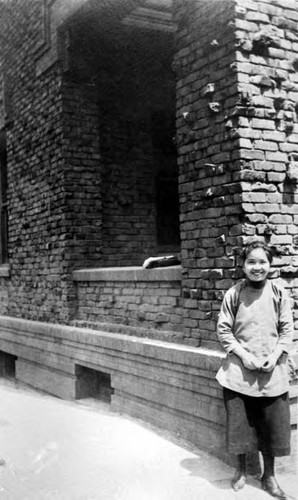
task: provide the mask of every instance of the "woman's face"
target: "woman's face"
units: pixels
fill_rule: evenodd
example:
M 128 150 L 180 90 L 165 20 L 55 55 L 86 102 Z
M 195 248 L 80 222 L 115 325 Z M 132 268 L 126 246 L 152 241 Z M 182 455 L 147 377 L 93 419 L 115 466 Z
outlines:
M 254 282 L 260 282 L 266 279 L 270 270 L 270 263 L 267 256 L 265 251 L 261 248 L 256 248 L 251 251 L 248 255 L 245 261 L 243 266 L 244 272 L 248 279 Z

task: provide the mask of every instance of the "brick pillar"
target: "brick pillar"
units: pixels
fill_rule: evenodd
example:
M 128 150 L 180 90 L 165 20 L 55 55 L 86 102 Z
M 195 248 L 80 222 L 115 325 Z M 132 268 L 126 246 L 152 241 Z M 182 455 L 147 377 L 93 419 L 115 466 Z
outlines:
M 63 169 L 63 185 L 64 197 L 63 214 L 64 244 L 62 271 L 66 285 L 66 292 L 63 296 L 64 302 L 67 307 L 67 321 L 75 316 L 77 304 L 77 290 L 72 278 L 72 271 L 79 268 L 100 266 L 101 262 L 102 241 L 101 236 L 102 217 L 101 208 L 101 174 L 99 148 L 97 93 L 95 88 L 82 83 L 69 82 L 63 74 L 62 87 L 63 157 L 64 164 Z
M 102 241 L 101 236 L 102 223 L 101 206 L 101 167 L 99 149 L 98 113 L 97 98 L 97 87 L 83 83 L 69 83 L 65 77 L 63 85 L 63 115 L 65 175 L 64 187 L 66 198 L 65 208 L 66 218 L 66 235 L 69 246 L 69 250 L 65 259 L 72 268 L 95 267 L 101 264 Z
M 237 244 L 237 237 L 240 233 L 240 220 L 242 213 L 239 179 L 235 179 L 235 173 L 238 169 L 238 159 L 234 157 L 235 144 L 238 140 L 234 135 L 236 130 L 230 129 L 227 117 L 235 107 L 238 97 L 237 73 L 235 67 L 234 1 L 221 2 L 209 0 L 203 1 L 192 0 L 186 3 L 181 1 L 174 4 L 175 20 L 177 24 L 176 43 L 177 50 L 174 63 L 177 79 L 177 133 L 180 201 L 181 209 L 181 252 L 183 272 L 184 319 L 186 342 L 196 345 L 214 335 L 217 306 L 216 300 L 219 296 L 221 288 L 228 288 L 232 283 L 232 274 L 234 267 L 233 247 Z
M 298 87 L 298 0 L 278 0 L 267 2 L 237 0 L 235 31 L 237 40 L 236 49 L 236 59 L 241 105 L 236 108 L 238 119 L 239 148 L 238 153 L 241 163 L 240 177 L 242 190 L 242 205 L 245 216 L 245 224 L 241 227 L 244 244 L 249 233 L 261 238 L 277 249 L 274 261 L 275 275 L 289 292 L 293 299 L 295 325 L 296 329 L 295 340 L 298 340 L 298 300 L 298 204 L 298 125 L 297 121 Z
M 218 310 L 223 294 L 241 275 L 238 256 L 239 248 L 252 236 L 257 236 L 278 247 L 279 257 L 275 259 L 276 272 L 295 295 L 298 258 L 297 235 L 297 128 L 296 120 L 297 80 L 297 0 L 276 0 L 273 5 L 267 2 L 238 0 L 234 1 L 191 0 L 187 3 L 177 0 L 174 4 L 174 16 L 177 24 L 176 43 L 177 48 L 174 63 L 177 79 L 177 133 L 181 214 L 182 251 L 185 341 L 195 345 L 206 344 L 216 341 L 214 334 Z

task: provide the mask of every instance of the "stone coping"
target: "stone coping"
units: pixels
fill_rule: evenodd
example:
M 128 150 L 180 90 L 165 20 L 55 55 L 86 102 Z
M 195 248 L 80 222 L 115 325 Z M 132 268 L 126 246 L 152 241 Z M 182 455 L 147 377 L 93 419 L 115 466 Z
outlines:
M 116 281 L 120 282 L 122 281 L 144 282 L 176 281 L 181 281 L 182 269 L 180 265 L 176 266 L 146 269 L 140 266 L 122 267 L 96 268 L 92 269 L 82 269 L 74 271 L 72 274 L 74 281 Z
M 195 347 L 187 345 L 173 343 L 164 341 L 121 334 L 68 326 L 64 325 L 42 322 L 7 316 L 0 316 L 0 340 L 4 333 L 12 335 L 12 343 L 15 343 L 14 336 L 17 335 L 21 340 L 17 342 L 24 345 L 30 345 L 30 338 L 38 338 L 57 345 L 65 346 L 76 345 L 78 349 L 85 351 L 89 349 L 94 350 L 110 352 L 115 356 L 119 353 L 123 358 L 127 355 L 138 356 L 154 359 L 157 361 L 166 362 L 177 365 L 187 366 L 191 368 L 207 370 L 209 373 L 209 378 L 213 378 L 226 354 L 221 350 L 212 350 L 202 347 Z M 290 389 L 290 395 L 291 399 L 298 397 L 298 386 L 297 381 L 292 381 Z
M 3 277 L 10 277 L 10 266 L 7 264 L 3 264 L 1 265 L 0 266 L 0 278 Z
M 100 350 L 113 351 L 114 355 L 121 352 L 121 356 L 129 355 L 144 356 L 148 358 L 194 367 L 197 369 L 202 368 L 215 372 L 219 368 L 221 361 L 225 354 L 221 352 L 201 347 L 196 347 L 180 344 L 172 343 L 164 341 L 121 334 L 68 326 L 64 325 L 42 322 L 7 316 L 0 316 L 0 338 L 4 333 L 18 336 L 24 345 L 28 342 L 27 338 L 33 337 L 50 342 L 52 342 L 56 345 L 75 345 L 80 349 L 86 350 L 90 349 L 95 350 Z

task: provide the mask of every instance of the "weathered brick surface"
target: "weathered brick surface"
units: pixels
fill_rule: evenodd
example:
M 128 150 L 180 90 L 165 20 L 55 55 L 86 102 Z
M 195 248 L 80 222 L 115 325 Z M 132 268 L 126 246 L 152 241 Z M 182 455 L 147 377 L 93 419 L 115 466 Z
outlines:
M 207 342 L 213 339 L 218 307 L 224 291 L 241 276 L 238 254 L 240 247 L 252 237 L 258 237 L 275 246 L 278 251 L 274 260 L 275 274 L 294 298 L 293 304 L 296 309 L 297 243 L 297 228 L 294 221 L 297 208 L 297 108 L 297 25 L 294 19 L 297 11 L 298 3 L 268 2 L 238 0 L 234 2 L 189 2 L 187 9 L 183 2 L 176 2 L 176 21 L 182 28 L 177 34 L 177 49 L 175 63 L 177 70 L 177 119 L 179 182 L 181 207 L 182 265 L 184 269 L 183 296 L 193 297 L 191 304 L 186 299 L 184 303 L 185 329 L 193 337 Z M 185 119 L 187 113 L 192 117 L 192 121 Z M 193 315 L 197 308 L 202 313 Z M 190 313 L 195 319 L 189 322 Z M 203 277 L 204 269 L 210 270 Z M 216 277 L 211 273 L 217 271 Z M 222 292 L 218 297 L 217 290 Z
M 295 175 L 298 166 L 295 155 L 298 141 L 296 108 L 297 104 L 297 74 L 294 61 L 297 57 L 297 48 L 294 43 L 298 36 L 298 25 L 292 21 L 297 12 L 298 2 L 291 2 L 287 5 L 283 2 L 276 2 L 269 6 L 267 2 L 247 2 L 237 0 L 237 5 L 241 8 L 246 19 L 250 19 L 257 14 L 258 19 L 258 31 L 254 33 L 244 27 L 239 38 L 239 50 L 235 53 L 238 61 L 244 56 L 251 67 L 251 75 L 249 82 L 239 85 L 240 96 L 246 95 L 247 107 L 243 109 L 248 119 L 246 124 L 239 129 L 239 133 L 252 136 L 252 131 L 262 129 L 260 140 L 253 140 L 249 149 L 255 153 L 265 152 L 264 162 L 255 162 L 253 156 L 245 167 L 263 174 L 265 182 L 257 187 L 254 181 L 242 184 L 243 201 L 251 201 L 252 210 L 246 206 L 246 217 L 252 212 L 255 218 L 258 214 L 266 217 L 261 221 L 253 223 L 255 234 L 264 238 L 266 242 L 277 246 L 279 251 L 274 261 L 274 265 L 281 281 L 293 297 L 294 317 L 297 305 L 295 298 L 296 293 L 297 257 L 297 242 L 295 236 L 298 230 L 294 223 L 294 218 L 297 211 L 297 179 Z M 251 51 L 243 51 L 244 41 L 251 42 Z M 267 116 L 265 120 L 261 118 L 262 113 Z M 270 16 L 266 22 L 264 15 Z M 291 269 L 286 269 L 290 263 Z
M 64 317 L 66 313 L 62 296 L 67 296 L 68 290 L 65 280 L 61 280 L 64 242 L 61 217 L 63 203 L 62 160 L 61 145 L 63 138 L 63 130 L 60 118 L 61 98 L 59 72 L 55 70 L 50 74 L 36 81 L 34 71 L 34 49 L 39 39 L 39 30 L 42 20 L 41 2 L 31 2 L 27 4 L 20 2 L 8 2 L 1 6 L 5 22 L 1 24 L 2 69 L 4 81 L 5 99 L 10 99 L 10 112 L 6 117 L 8 180 L 9 261 L 11 268 L 10 279 L 6 279 L 4 286 L 8 293 L 7 313 L 18 316 L 46 318 L 50 314 Z M 34 23 L 27 22 L 32 18 Z
M 3 28 L 1 32 L 1 79 L 4 83 L 0 98 L 1 115 L 0 125 L 7 138 L 8 170 L 9 252 L 10 277 L 1 277 L 2 312 L 9 315 L 56 322 L 84 321 L 96 324 L 109 318 L 124 325 L 179 332 L 179 340 L 195 345 L 216 343 L 215 328 L 218 311 L 224 291 L 240 277 L 238 249 L 254 235 L 276 246 L 275 274 L 292 294 L 296 324 L 298 256 L 297 203 L 298 136 L 297 107 L 298 90 L 297 63 L 298 55 L 297 0 L 278 2 L 235 0 L 173 1 L 173 19 L 177 26 L 172 47 L 171 36 L 159 33 L 124 31 L 105 2 L 80 2 L 86 7 L 68 21 L 65 13 L 58 31 L 58 17 L 44 24 L 42 2 L 14 0 L 3 4 Z M 178 285 L 147 287 L 147 296 L 140 282 L 131 288 L 108 282 L 104 284 L 80 284 L 78 292 L 72 277 L 72 270 L 88 267 L 137 265 L 157 251 L 154 179 L 161 164 L 164 172 L 173 174 L 173 151 L 167 156 L 151 134 L 151 118 L 157 109 L 173 106 L 176 97 L 176 141 L 179 178 L 181 252 L 183 279 L 178 297 Z M 92 18 L 104 19 L 105 30 L 95 29 Z M 172 70 L 176 78 L 176 96 L 173 87 Z M 155 57 L 160 47 L 164 49 L 164 56 Z M 123 4 L 123 17 L 131 8 Z
M 9 253 L 10 277 L 3 280 L 3 313 L 40 320 L 66 322 L 74 317 L 76 306 L 76 291 L 70 273 L 75 268 L 120 265 L 142 264 L 145 258 L 158 252 L 155 204 L 155 179 L 161 162 L 172 173 L 175 166 L 172 159 L 167 165 L 159 146 L 154 149 L 151 140 L 152 114 L 160 108 L 168 108 L 173 99 L 173 84 L 170 58 L 155 62 L 153 57 L 164 38 L 163 34 L 148 39 L 150 65 L 141 59 L 145 46 L 139 36 L 139 51 L 132 52 L 136 39 L 134 31 L 127 37 L 120 31 L 115 35 L 121 51 L 100 38 L 101 30 L 96 34 L 97 40 L 88 39 L 91 30 L 82 27 L 78 16 L 71 32 L 67 26 L 57 35 L 57 18 L 50 25 L 44 24 L 43 2 L 36 0 L 25 2 L 14 0 L 5 4 L 1 13 L 1 83 L 0 103 L 1 113 L 0 124 L 7 138 L 9 236 Z M 59 59 L 53 60 L 53 49 L 49 44 L 57 41 Z M 138 70 L 138 81 L 133 80 L 135 64 L 143 64 Z M 129 52 L 134 53 L 135 62 L 128 61 Z M 45 40 L 47 30 L 51 31 L 50 41 Z M 167 52 L 172 49 L 166 35 Z M 116 54 L 118 58 L 113 67 L 111 62 Z M 105 8 L 104 2 L 95 9 Z
M 78 286 L 78 309 L 74 324 L 79 325 L 98 326 L 102 323 L 116 324 L 134 327 L 140 327 L 140 331 L 145 328 L 146 335 L 155 338 L 164 338 L 181 343 L 183 341 L 182 324 L 181 291 L 180 282 L 159 282 L 151 283 L 138 281 L 133 283 L 123 281 L 117 282 L 107 281 L 103 283 L 82 282 Z M 134 328 L 133 333 L 138 333 Z
M 184 22 L 184 30 L 178 31 L 177 38 L 178 49 L 175 58 L 176 71 L 178 80 L 177 91 L 177 121 L 179 182 L 181 209 L 181 245 L 182 264 L 185 269 L 183 285 L 184 293 L 194 297 L 192 308 L 201 310 L 200 319 L 189 310 L 189 300 L 185 301 L 185 330 L 192 337 L 197 330 L 201 339 L 213 337 L 216 317 L 216 307 L 215 290 L 221 282 L 223 288 L 232 284 L 230 267 L 234 267 L 233 247 L 237 242 L 237 236 L 229 233 L 234 224 L 233 219 L 238 222 L 242 209 L 237 199 L 241 191 L 240 183 L 234 183 L 233 172 L 237 170 L 238 155 L 233 159 L 237 139 L 236 118 L 232 115 L 238 99 L 238 85 L 234 50 L 235 40 L 233 20 L 234 2 L 188 2 L 187 7 L 184 2 L 176 2 L 176 21 L 180 27 Z M 190 74 L 194 76 L 196 83 L 195 88 L 187 83 Z M 192 121 L 188 122 L 182 118 L 187 113 L 191 114 Z M 209 270 L 217 271 L 214 275 Z M 189 53 L 186 58 L 186 47 Z M 199 41 L 196 33 L 200 33 Z M 190 312 L 193 318 L 189 319 Z

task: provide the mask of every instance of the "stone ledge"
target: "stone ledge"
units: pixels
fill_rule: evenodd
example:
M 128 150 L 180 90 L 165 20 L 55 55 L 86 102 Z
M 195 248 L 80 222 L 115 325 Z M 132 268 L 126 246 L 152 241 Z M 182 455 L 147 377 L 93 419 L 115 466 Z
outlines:
M 106 332 L 84 328 L 77 328 L 59 324 L 47 323 L 6 316 L 0 316 L 0 340 L 4 340 L 6 335 L 11 336 L 17 335 L 23 345 L 32 347 L 30 339 L 34 338 L 57 345 L 73 344 L 85 349 L 102 349 L 113 350 L 115 355 L 118 351 L 122 357 L 124 353 L 137 356 L 144 356 L 152 359 L 185 365 L 189 367 L 201 368 L 207 370 L 215 371 L 219 368 L 220 362 L 224 355 L 222 352 L 212 351 L 205 348 L 173 343 L 160 340 L 130 336 L 123 334 Z
M 10 266 L 7 264 L 3 264 L 1 265 L 0 266 L 0 278 L 3 277 L 8 277 L 6 278 L 10 277 Z
M 73 271 L 73 277 L 74 281 L 114 281 L 122 282 L 126 281 L 141 282 L 147 282 L 151 281 L 155 282 L 166 281 L 181 281 L 181 266 L 175 266 L 158 268 L 146 269 L 142 267 L 133 266 L 135 267 L 116 267 L 106 268 L 84 269 Z
M 184 429 L 183 437 L 198 446 L 203 447 L 217 456 L 225 459 L 223 441 L 225 422 L 221 388 L 215 380 L 215 374 L 225 353 L 200 347 L 187 346 L 155 340 L 62 325 L 46 323 L 0 315 L 0 348 L 2 352 L 17 357 L 15 364 L 17 379 L 62 398 L 75 400 L 78 396 L 79 379 L 77 367 L 81 366 L 110 375 L 114 393 L 111 400 L 111 409 L 128 412 L 132 417 L 140 417 L 174 433 Z M 296 385 L 290 393 L 292 421 L 293 425 L 292 442 L 296 439 L 297 414 Z

